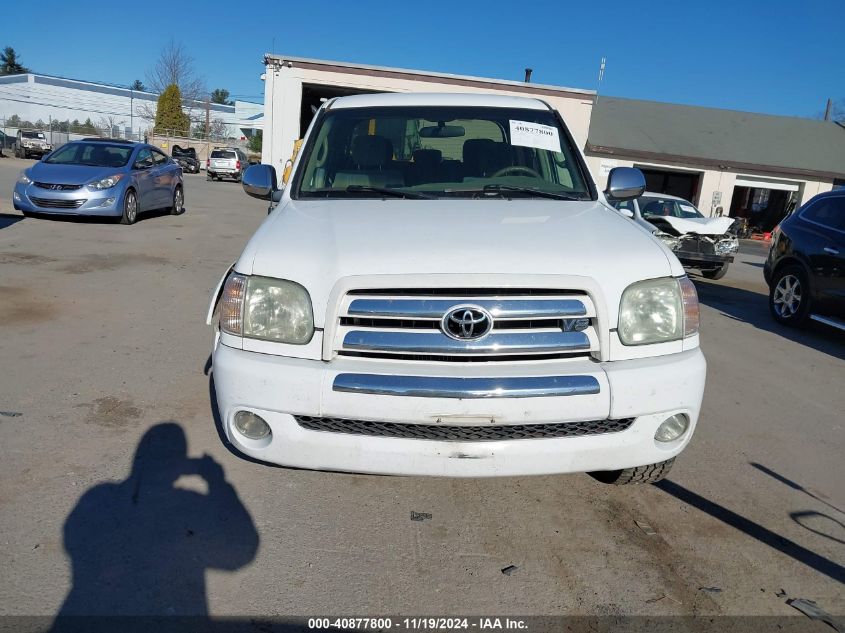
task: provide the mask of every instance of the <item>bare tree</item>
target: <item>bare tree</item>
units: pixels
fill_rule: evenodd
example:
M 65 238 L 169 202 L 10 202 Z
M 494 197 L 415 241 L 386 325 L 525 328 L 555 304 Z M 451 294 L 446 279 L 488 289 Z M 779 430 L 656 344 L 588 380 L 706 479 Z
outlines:
M 221 139 L 228 137 L 228 126 L 221 118 L 214 118 L 210 120 L 209 131 L 209 137 Z
M 99 118 L 97 127 L 105 136 L 110 137 L 114 135 L 115 127 L 119 127 L 125 124 L 125 119 L 120 119 L 114 115 L 105 115 Z
M 175 84 L 179 87 L 183 102 L 183 107 L 192 119 L 196 118 L 193 110 L 203 109 L 203 103 L 208 97 L 208 91 L 203 77 L 198 74 L 195 68 L 194 60 L 182 44 L 171 39 L 162 50 L 158 59 L 155 64 L 146 74 L 146 82 L 148 90 L 160 94 L 170 85 Z M 155 119 L 155 104 L 147 103 L 140 108 L 142 117 L 151 121 Z
M 146 75 L 147 85 L 152 92 L 161 93 L 168 85 L 177 84 L 184 100 L 204 100 L 207 95 L 204 79 L 197 74 L 193 59 L 182 44 L 171 39 L 161 52 L 159 58 Z

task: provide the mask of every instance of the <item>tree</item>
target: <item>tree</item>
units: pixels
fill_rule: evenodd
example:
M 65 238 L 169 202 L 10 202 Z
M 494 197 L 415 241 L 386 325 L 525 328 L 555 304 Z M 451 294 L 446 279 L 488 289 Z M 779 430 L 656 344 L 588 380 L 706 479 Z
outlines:
M 130 90 L 139 91 L 146 91 L 146 88 L 142 81 L 136 78 L 130 86 L 129 85 Z
M 207 94 L 204 81 L 196 72 L 193 59 L 187 52 L 181 43 L 176 43 L 172 38 L 161 52 L 159 57 L 154 66 L 147 74 L 147 84 L 153 92 L 161 94 L 168 87 L 175 84 L 179 89 L 182 99 L 189 101 L 203 101 Z
M 190 117 L 182 110 L 182 96 L 178 85 L 170 84 L 160 95 L 157 104 L 154 129 L 155 133 L 172 134 L 187 137 L 190 125 Z
M 13 47 L 6 46 L 0 54 L 0 75 L 6 75 L 26 73 L 30 72 L 30 70 L 19 63 L 16 52 Z
M 119 127 L 125 124 L 125 120 L 121 119 L 113 115 L 106 115 L 99 118 L 99 128 L 105 135 L 110 137 L 115 135 L 115 128 L 119 128 L 117 130 L 118 137 L 121 131 Z
M 81 134 L 98 135 L 99 131 L 93 123 L 90 118 L 86 118 L 85 122 L 79 126 L 77 131 Z
M 263 130 L 257 130 L 249 139 L 248 145 L 248 149 L 252 152 L 257 153 L 261 153 L 262 149 L 263 141 Z
M 213 90 L 211 94 L 211 102 L 213 103 L 227 105 L 234 105 L 234 102 L 229 100 L 229 96 L 230 94 L 228 90 L 223 88 L 218 88 Z
M 209 138 L 223 139 L 228 137 L 228 126 L 221 118 L 215 118 L 210 120 L 209 131 Z

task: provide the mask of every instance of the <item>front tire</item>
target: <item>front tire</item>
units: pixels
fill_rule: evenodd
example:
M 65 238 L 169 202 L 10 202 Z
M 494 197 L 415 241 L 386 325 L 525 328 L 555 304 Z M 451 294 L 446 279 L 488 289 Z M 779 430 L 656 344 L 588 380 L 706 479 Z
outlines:
M 725 263 L 718 268 L 710 270 L 702 270 L 701 272 L 702 276 L 708 279 L 714 280 L 718 280 L 723 278 L 726 274 L 728 270 L 729 264 Z
M 778 270 L 773 276 L 770 286 L 769 301 L 770 311 L 775 321 L 786 326 L 797 327 L 805 323 L 809 315 L 811 302 L 809 281 L 804 269 L 796 265 L 791 265 Z
M 592 477 L 602 483 L 614 485 L 643 484 L 648 484 L 655 483 L 665 478 L 668 474 L 676 458 L 671 459 L 653 464 L 613 471 L 600 471 L 589 473 Z
M 173 202 L 170 211 L 171 215 L 179 215 L 184 213 L 184 194 L 183 189 L 181 185 L 177 185 L 174 191 Z
M 123 213 L 120 220 L 121 224 L 128 225 L 134 224 L 137 220 L 138 208 L 138 200 L 134 190 L 129 189 L 127 192 L 124 199 L 124 204 Z

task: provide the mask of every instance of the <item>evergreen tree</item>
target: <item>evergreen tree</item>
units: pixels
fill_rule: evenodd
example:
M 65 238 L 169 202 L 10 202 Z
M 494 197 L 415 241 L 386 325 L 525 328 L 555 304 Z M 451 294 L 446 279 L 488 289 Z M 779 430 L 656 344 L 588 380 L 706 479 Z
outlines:
M 13 47 L 6 46 L 0 54 L 0 75 L 5 75 L 18 74 L 30 72 L 29 69 L 20 64 L 17 58 L 17 54 Z
M 156 113 L 154 131 L 158 133 L 174 134 L 182 136 L 187 136 L 190 128 L 190 121 L 189 117 L 182 109 L 182 100 L 180 91 L 177 85 L 171 84 L 163 91 L 158 100 Z

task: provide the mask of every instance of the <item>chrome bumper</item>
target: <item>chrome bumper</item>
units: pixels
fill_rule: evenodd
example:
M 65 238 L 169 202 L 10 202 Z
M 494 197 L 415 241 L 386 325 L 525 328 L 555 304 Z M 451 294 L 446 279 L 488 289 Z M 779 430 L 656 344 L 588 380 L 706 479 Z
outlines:
M 417 397 L 464 399 L 499 398 L 525 398 L 598 394 L 601 388 L 596 377 L 579 375 L 553 376 L 478 378 L 422 376 L 380 375 L 343 373 L 337 375 L 333 382 L 333 391 L 351 393 Z

